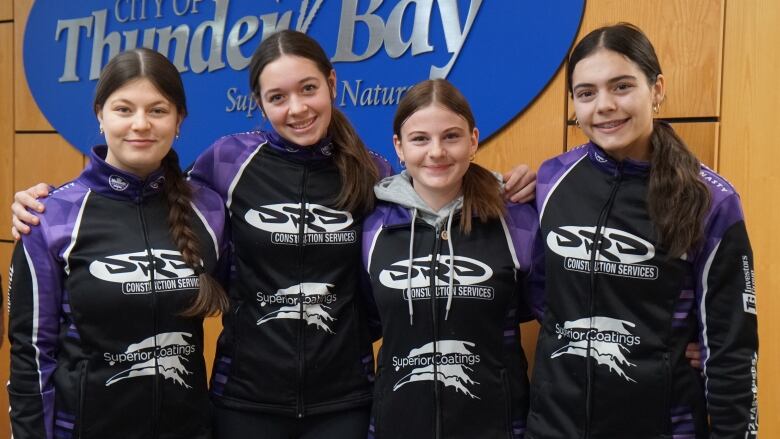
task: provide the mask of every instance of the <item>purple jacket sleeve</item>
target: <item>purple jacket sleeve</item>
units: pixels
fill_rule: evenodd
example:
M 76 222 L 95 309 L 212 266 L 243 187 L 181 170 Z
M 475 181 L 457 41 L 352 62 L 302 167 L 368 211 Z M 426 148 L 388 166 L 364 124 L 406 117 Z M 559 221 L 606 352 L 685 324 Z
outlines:
M 757 431 L 757 353 L 758 349 L 755 287 L 754 283 L 752 250 L 748 239 L 739 198 L 727 184 L 713 173 L 710 177 L 719 183 L 719 187 L 711 187 L 713 195 L 712 206 L 707 219 L 703 247 L 696 255 L 694 262 L 696 273 L 696 288 L 695 293 L 698 306 L 700 323 L 700 339 L 705 379 L 705 389 L 712 429 L 712 438 L 737 438 L 752 437 Z
M 532 204 L 526 203 L 522 204 L 511 204 L 507 206 L 506 225 L 510 241 L 510 248 L 516 261 L 521 290 L 525 293 L 523 297 L 523 302 L 526 306 L 518 312 L 519 322 L 529 321 L 540 317 L 539 302 L 543 300 L 543 284 L 539 289 L 539 282 L 543 281 L 538 275 L 535 262 L 536 256 L 536 249 L 534 245 L 538 232 L 538 222 L 536 210 Z
M 57 256 L 57 249 L 53 248 L 47 237 L 48 225 L 43 215 L 41 227 L 35 227 L 15 248 L 12 261 L 12 278 L 9 290 L 9 340 L 11 344 L 10 376 L 8 386 L 11 420 L 13 437 L 20 439 L 54 437 L 54 399 L 55 391 L 52 379 L 56 366 L 63 285 L 63 268 Z M 47 206 L 47 214 L 51 213 L 52 207 L 50 202 Z
M 384 215 L 384 211 L 382 207 L 378 207 L 364 220 L 362 236 L 362 260 L 364 268 L 364 276 L 362 277 L 360 302 L 365 306 L 369 329 L 373 340 L 381 339 L 382 329 L 381 320 L 371 286 L 371 280 L 369 274 L 369 269 L 375 241 L 381 231 Z

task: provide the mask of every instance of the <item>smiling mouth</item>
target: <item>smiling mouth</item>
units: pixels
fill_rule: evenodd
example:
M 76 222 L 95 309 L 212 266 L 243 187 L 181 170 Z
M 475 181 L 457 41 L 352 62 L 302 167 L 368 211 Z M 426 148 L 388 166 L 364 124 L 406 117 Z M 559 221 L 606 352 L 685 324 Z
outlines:
M 594 128 L 602 130 L 610 130 L 621 127 L 623 125 L 630 119 L 626 118 L 624 119 L 614 120 L 593 125 Z
M 312 118 L 301 121 L 300 122 L 290 123 L 287 125 L 289 126 L 295 130 L 304 130 L 312 126 L 316 120 L 317 119 L 316 117 L 312 117 Z

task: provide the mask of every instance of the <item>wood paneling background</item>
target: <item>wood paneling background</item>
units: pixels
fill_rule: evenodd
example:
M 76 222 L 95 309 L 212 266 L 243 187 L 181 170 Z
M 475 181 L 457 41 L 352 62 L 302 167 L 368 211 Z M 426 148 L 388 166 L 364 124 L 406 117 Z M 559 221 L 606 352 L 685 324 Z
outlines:
M 772 252 L 780 250 L 780 234 L 775 234 L 773 227 L 780 223 L 780 204 L 776 200 L 780 191 L 780 173 L 776 169 L 780 154 L 775 144 L 775 131 L 780 119 L 780 89 L 776 84 L 780 71 L 780 25 L 780 3 L 776 0 L 588 0 L 580 36 L 601 25 L 621 21 L 631 22 L 642 28 L 654 42 L 667 78 L 667 97 L 659 116 L 669 120 L 704 163 L 716 169 L 736 186 L 742 197 L 756 260 L 761 348 L 759 367 L 761 430 L 762 438 L 780 438 L 780 379 L 776 372 L 780 367 L 780 322 L 769 317 L 780 311 L 780 297 L 774 294 L 780 287 L 780 270 Z M 0 212 L 6 209 L 13 192 L 38 181 L 59 184 L 76 175 L 84 162 L 83 157 L 59 137 L 38 110 L 26 85 L 21 58 L 24 25 L 32 0 L 0 0 Z M 562 69 L 528 109 L 499 133 L 483 143 L 477 158 L 478 162 L 496 170 L 506 170 L 518 163 L 527 163 L 536 168 L 544 160 L 584 141 L 584 137 L 572 123 L 573 116 Z M 8 213 L 0 214 L 0 263 L 5 293 L 8 262 L 13 245 L 10 240 Z M 532 357 L 534 351 L 536 324 L 526 324 L 523 328 L 525 351 Z M 209 319 L 206 324 L 207 352 L 212 352 L 220 324 L 217 319 Z M 0 352 L 0 383 L 8 380 L 7 341 Z M 8 419 L 0 415 L 0 438 L 8 437 Z M 7 407 L 7 395 L 0 390 L 0 408 Z

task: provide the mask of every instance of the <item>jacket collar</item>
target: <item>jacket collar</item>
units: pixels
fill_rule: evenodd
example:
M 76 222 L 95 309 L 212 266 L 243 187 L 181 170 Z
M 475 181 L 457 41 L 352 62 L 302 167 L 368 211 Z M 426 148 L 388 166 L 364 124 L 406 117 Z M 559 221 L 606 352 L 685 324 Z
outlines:
M 160 168 L 151 173 L 144 179 L 115 167 L 106 162 L 107 146 L 101 145 L 92 148 L 89 163 L 78 179 L 94 191 L 111 198 L 137 201 L 141 199 L 163 191 L 165 181 L 164 170 Z
M 335 149 L 331 138 L 327 136 L 313 145 L 307 146 L 298 145 L 284 138 L 272 129 L 270 129 L 264 133 L 268 142 L 268 146 L 285 156 L 291 158 L 295 158 L 303 160 L 324 160 L 329 159 L 333 156 Z
M 588 142 L 585 146 L 589 158 L 595 167 L 611 175 L 615 175 L 620 172 L 626 175 L 647 176 L 650 171 L 650 162 L 633 160 L 628 158 L 621 161 L 617 161 L 609 155 L 599 146 L 592 142 Z

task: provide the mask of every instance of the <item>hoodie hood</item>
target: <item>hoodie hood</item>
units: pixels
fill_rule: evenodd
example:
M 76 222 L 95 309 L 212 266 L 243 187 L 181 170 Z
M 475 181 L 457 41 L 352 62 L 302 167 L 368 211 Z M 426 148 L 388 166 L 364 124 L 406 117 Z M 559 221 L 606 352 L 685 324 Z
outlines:
M 378 200 L 398 205 L 410 210 L 411 211 L 416 211 L 416 217 L 422 220 L 433 227 L 438 227 L 445 223 L 462 209 L 463 203 L 463 199 L 462 194 L 444 206 L 438 211 L 434 211 L 417 193 L 414 189 L 412 184 L 411 177 L 405 170 L 401 173 L 385 178 L 375 185 L 374 190 L 376 196 Z

